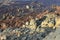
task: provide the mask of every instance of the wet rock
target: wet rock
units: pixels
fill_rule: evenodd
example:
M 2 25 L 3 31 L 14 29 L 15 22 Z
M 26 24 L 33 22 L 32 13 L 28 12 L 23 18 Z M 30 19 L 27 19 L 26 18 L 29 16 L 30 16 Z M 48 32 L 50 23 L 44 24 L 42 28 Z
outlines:
M 59 33 L 60 29 L 60 28 L 57 28 L 55 32 L 48 33 L 50 34 L 46 36 L 43 40 L 59 40 L 60 38 L 59 34 L 60 36 L 60 31 Z

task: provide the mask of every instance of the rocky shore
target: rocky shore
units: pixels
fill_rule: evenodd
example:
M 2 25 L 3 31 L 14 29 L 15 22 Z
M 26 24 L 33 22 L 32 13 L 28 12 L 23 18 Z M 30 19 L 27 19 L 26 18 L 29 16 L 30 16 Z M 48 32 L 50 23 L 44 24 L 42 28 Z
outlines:
M 21 9 L 21 8 L 14 7 L 14 9 L 11 5 L 11 7 L 6 6 L 5 7 L 0 7 L 1 10 L 0 11 L 2 14 L 1 13 L 0 26 L 0 40 L 59 40 L 60 38 L 59 39 L 60 35 L 59 37 L 60 32 L 59 34 L 60 30 L 60 6 L 52 6 L 48 9 L 47 9 L 40 11 L 38 8 L 41 8 L 41 6 L 43 10 L 44 7 L 42 6 L 43 5 L 39 6 L 40 4 L 39 5 L 35 4 L 39 7 L 36 8 L 38 9 L 36 11 L 35 8 L 33 8 L 28 5 L 27 4 L 26 8 Z M 34 4 L 33 2 L 32 4 Z M 6 9 L 4 8 L 6 7 Z M 2 11 L 3 11 L 3 12 L 2 13 Z M 37 13 L 37 11 L 38 11 L 38 12 Z M 13 14 L 12 15 L 12 13 L 13 13 Z

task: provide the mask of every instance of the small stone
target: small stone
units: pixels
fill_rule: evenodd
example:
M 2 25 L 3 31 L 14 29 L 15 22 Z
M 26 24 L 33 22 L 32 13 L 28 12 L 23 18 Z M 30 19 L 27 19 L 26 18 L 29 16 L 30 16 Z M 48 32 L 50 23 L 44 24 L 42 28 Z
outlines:
M 0 40 L 6 40 L 6 35 L 2 35 L 0 38 L 2 39 Z
M 29 22 L 26 22 L 26 25 L 29 25 Z
M 56 29 L 56 27 L 53 27 L 53 29 Z
M 7 27 L 8 26 L 4 23 L 1 24 L 2 28 L 2 29 L 6 29 Z
M 29 9 L 29 5 L 26 5 L 26 8 Z
M 23 23 L 22 27 L 25 28 L 26 27 Z

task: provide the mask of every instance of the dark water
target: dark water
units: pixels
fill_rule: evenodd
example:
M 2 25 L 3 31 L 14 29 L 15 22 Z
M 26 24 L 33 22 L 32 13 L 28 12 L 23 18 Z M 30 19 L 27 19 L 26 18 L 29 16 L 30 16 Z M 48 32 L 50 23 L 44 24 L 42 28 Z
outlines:
M 49 7 L 49 6 L 55 4 L 55 5 L 59 5 L 60 7 L 60 0 L 4 0 L 4 1 L 4 2 L 3 1 L 3 0 L 1 0 L 0 1 L 1 2 L 3 2 L 3 3 L 6 2 L 5 3 L 8 2 L 6 3 L 14 1 L 12 2 L 18 2 L 13 5 L 8 6 L 4 6 L 4 4 L 0 9 L 0 15 L 2 15 L 4 13 L 8 12 L 9 14 L 10 10 L 7 10 L 11 7 L 9 6 L 12 6 L 11 9 L 13 8 L 14 9 L 12 12 L 11 14 L 14 13 L 16 13 L 16 11 L 13 11 L 16 10 L 15 7 L 18 7 L 25 8 L 24 5 L 27 4 L 29 5 L 31 2 L 36 2 L 43 3 L 44 7 L 45 8 L 42 7 L 44 9 L 39 9 L 40 10 L 41 10 L 45 9 L 46 7 L 47 6 L 48 6 L 47 10 Z M 41 11 L 38 11 L 38 9 L 36 9 L 39 13 Z M 37 8 L 39 7 L 35 5 L 37 4 L 33 5 L 36 6 Z M 50 10 L 50 9 L 49 8 L 49 10 Z
M 60 0 L 11 0 L 14 1 L 37 1 L 42 3 L 46 5 L 50 5 L 54 4 L 55 5 L 59 5 L 60 7 Z
M 41 2 L 46 5 L 53 5 L 51 4 L 59 5 L 60 7 L 60 0 L 38 0 Z
M 59 5 L 60 7 L 60 0 L 0 0 L 0 2 L 6 1 L 5 2 L 17 1 L 29 1 L 29 2 L 33 1 L 37 1 L 42 3 L 46 5 L 53 5 L 51 4 Z

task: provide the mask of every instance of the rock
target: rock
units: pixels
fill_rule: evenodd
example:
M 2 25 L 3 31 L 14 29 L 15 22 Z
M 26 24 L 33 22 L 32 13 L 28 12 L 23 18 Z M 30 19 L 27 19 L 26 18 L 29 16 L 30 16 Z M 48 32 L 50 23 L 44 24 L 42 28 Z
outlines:
M 56 20 L 56 24 L 55 27 L 59 27 L 60 25 L 60 16 L 58 16 L 57 18 L 56 16 L 55 22 Z
M 57 28 L 55 32 L 54 32 L 48 33 L 50 34 L 46 36 L 43 40 L 60 40 L 60 27 L 58 28 Z
M 0 38 L 0 40 L 6 40 L 6 35 L 1 35 Z

